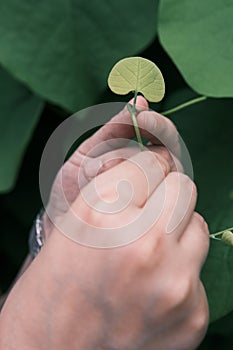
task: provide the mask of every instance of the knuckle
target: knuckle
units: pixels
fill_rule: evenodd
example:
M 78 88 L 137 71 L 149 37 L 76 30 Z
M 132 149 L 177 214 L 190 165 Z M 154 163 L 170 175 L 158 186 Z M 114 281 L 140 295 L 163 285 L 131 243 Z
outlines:
M 172 158 L 172 166 L 171 170 L 174 171 L 182 173 L 184 173 L 184 168 L 182 163 L 181 160 L 180 160 L 176 157 L 173 155 Z
M 203 216 L 196 212 L 194 212 L 193 215 L 205 232 L 209 234 L 209 230 L 208 225 Z
M 135 242 L 129 245 L 126 254 L 126 259 L 135 263 L 136 261 L 136 266 L 141 268 L 145 268 L 147 266 L 148 260 L 148 256 L 145 251 L 145 249 Z
M 182 182 L 191 186 L 191 188 L 192 186 L 195 192 L 197 189 L 195 184 L 188 175 L 181 173 L 180 174 L 180 178 Z
M 194 335 L 196 339 L 202 339 L 206 332 L 208 326 L 209 320 L 209 312 L 208 305 L 206 299 L 207 298 L 203 298 L 204 301 L 194 314 L 191 315 L 188 323 L 189 325 L 190 332 Z
M 159 161 L 160 163 L 165 164 L 167 170 L 167 168 L 168 168 L 170 172 L 174 164 L 173 156 L 172 155 L 170 151 L 164 146 L 155 146 L 152 150 L 154 155 Z
M 167 158 L 166 159 L 163 155 L 157 154 L 155 152 L 154 156 L 162 169 L 163 172 L 165 176 L 168 174 L 171 168 L 170 165 L 170 163 Z
M 176 157 L 174 155 L 166 146 L 157 146 L 152 149 L 157 155 L 159 155 L 165 161 L 166 161 L 170 169 L 169 170 L 169 171 L 176 172 L 184 173 L 184 169 L 182 164 L 180 160 Z
M 197 187 L 195 183 L 193 182 L 189 176 L 183 173 L 177 172 L 181 186 L 186 186 L 191 188 L 193 196 L 197 196 Z
M 182 349 L 186 349 L 195 350 L 201 342 L 203 339 L 206 333 L 208 326 L 209 319 L 208 317 L 208 313 L 203 312 L 198 315 L 193 315 L 193 313 L 190 317 L 190 320 L 186 320 L 184 326 L 185 332 L 183 332 Z
M 153 270 L 155 265 L 157 264 L 162 257 L 162 253 L 164 250 L 164 242 L 162 238 L 162 236 L 158 236 L 156 240 L 152 246 L 151 242 L 150 238 L 149 240 L 147 235 L 145 235 L 138 240 L 125 247 L 126 251 L 126 257 L 125 257 L 127 261 L 131 261 L 135 264 L 136 263 L 138 269 L 147 270 Z M 155 258 L 155 249 L 158 253 Z
M 194 212 L 193 214 L 196 219 L 197 219 L 199 223 L 203 225 L 205 222 L 204 218 L 197 212 Z
M 204 310 L 199 311 L 194 317 L 192 317 L 191 325 L 191 329 L 197 336 L 201 336 L 205 334 L 208 324 L 209 320 L 209 316 L 208 311 L 203 309 Z
M 97 205 L 97 204 L 101 205 L 103 201 L 109 203 L 107 202 L 111 202 L 113 200 L 114 194 L 117 195 L 116 189 L 116 185 L 114 183 L 111 188 L 107 183 L 104 187 L 100 182 L 100 185 L 97 181 L 97 183 L 95 186 L 96 195 L 94 198 L 94 203 L 92 203 Z
M 157 146 L 156 149 L 157 152 L 156 153 L 158 154 L 164 159 L 168 162 L 170 163 L 174 160 L 173 159 L 170 152 L 168 150 L 165 146 Z
M 193 214 L 194 220 L 196 220 L 196 224 L 198 225 L 200 229 L 203 234 L 203 243 L 202 241 L 203 247 L 205 247 L 208 252 L 209 246 L 209 230 L 208 225 L 205 220 L 199 213 L 195 212 Z
M 188 276 L 182 276 L 179 278 L 174 280 L 171 285 L 167 290 L 164 295 L 165 295 L 166 303 L 169 308 L 171 310 L 183 307 L 189 300 L 193 292 L 193 283 L 192 279 Z
M 99 200 L 95 200 L 87 202 L 86 200 L 81 197 L 83 196 L 78 196 L 78 198 L 74 204 L 72 206 L 76 216 L 83 222 L 90 225 L 94 227 L 98 227 L 100 228 L 104 226 L 106 222 L 106 215 L 103 214 L 100 209 L 101 207 L 99 203 Z
M 152 169 L 152 167 L 161 167 L 164 174 L 167 175 L 169 172 L 170 168 L 169 163 L 166 158 L 162 156 L 162 155 L 152 151 L 144 151 L 142 156 L 144 165 L 146 165 L 146 169 Z M 167 157 L 168 159 L 168 156 Z
M 176 171 L 177 172 L 173 172 L 169 173 L 168 177 L 175 180 L 179 181 L 181 184 L 181 185 L 185 184 L 186 185 L 193 186 L 194 190 L 195 190 L 196 187 L 194 183 L 190 178 L 189 176 L 183 173 Z
M 209 309 L 206 294 L 204 288 L 202 284 L 199 279 L 199 283 L 195 285 L 197 287 L 193 296 L 193 300 L 191 300 L 192 306 L 189 310 L 189 314 L 187 316 L 184 320 L 185 323 L 184 326 L 186 330 L 186 335 L 187 335 L 184 339 L 186 343 L 186 348 L 192 349 L 196 349 L 197 346 L 201 341 L 206 333 L 209 321 Z

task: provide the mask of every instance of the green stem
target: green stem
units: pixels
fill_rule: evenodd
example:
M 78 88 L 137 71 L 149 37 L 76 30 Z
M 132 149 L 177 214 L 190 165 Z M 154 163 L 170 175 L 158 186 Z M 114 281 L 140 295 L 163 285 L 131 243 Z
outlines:
M 222 234 L 226 231 L 232 231 L 233 229 L 233 227 L 229 228 L 223 230 L 209 235 L 211 238 L 216 238 L 214 237 Z
M 137 95 L 138 93 L 135 89 L 134 94 L 134 98 L 133 103 L 134 111 L 136 111 L 136 105 Z
M 220 238 L 216 238 L 213 236 L 214 237 L 211 236 L 212 239 L 219 241 L 221 241 L 221 239 Z
M 144 150 L 144 146 L 142 140 L 139 128 L 137 122 L 137 121 L 135 113 L 132 112 L 131 115 L 135 131 L 135 132 L 137 139 L 138 142 L 141 150 L 142 151 Z
M 137 121 L 136 116 L 137 112 L 136 105 L 137 96 L 138 92 L 136 91 L 134 91 L 134 97 L 132 109 L 130 112 L 131 116 L 135 131 L 136 137 L 140 147 L 140 150 L 143 151 L 144 149 L 144 147 L 141 136 Z
M 185 108 L 189 106 L 205 100 L 208 98 L 206 96 L 202 96 L 197 98 L 196 98 L 181 104 L 171 109 L 167 110 L 163 112 L 161 112 L 161 114 L 166 115 L 168 115 L 181 110 L 184 108 Z

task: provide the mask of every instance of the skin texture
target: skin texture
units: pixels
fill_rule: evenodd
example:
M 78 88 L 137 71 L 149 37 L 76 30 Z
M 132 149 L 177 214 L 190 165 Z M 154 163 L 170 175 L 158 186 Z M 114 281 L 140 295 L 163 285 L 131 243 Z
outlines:
M 197 194 L 195 184 L 182 172 L 182 168 L 168 153 L 154 137 L 150 139 L 152 145 L 150 151 L 140 152 L 127 149 L 119 150 L 115 142 L 108 142 L 105 151 L 90 157 L 88 164 L 78 170 L 83 172 L 83 184 L 74 195 L 71 190 L 74 185 L 73 171 L 80 167 L 80 157 L 88 153 L 100 141 L 124 136 L 133 137 L 133 130 L 109 123 L 83 144 L 66 165 L 63 187 L 71 205 L 68 209 L 62 205 L 58 206 L 61 182 L 58 175 L 53 188 L 49 204 L 54 219 L 58 217 L 65 221 L 73 211 L 83 219 L 82 226 L 71 228 L 89 235 L 93 234 L 93 227 L 106 228 L 119 226 L 119 221 L 130 233 L 131 227 L 128 222 L 135 220 L 140 215 L 141 227 L 144 231 L 143 223 L 152 220 L 160 208 L 159 213 L 142 237 L 130 244 L 118 248 L 100 249 L 83 246 L 74 242 L 65 236 L 52 224 L 48 223 L 47 240 L 42 250 L 13 288 L 0 315 L 0 349 L 9 350 L 14 349 L 103 350 L 191 350 L 196 348 L 204 336 L 208 322 L 208 306 L 204 289 L 199 277 L 201 269 L 207 255 L 209 245 L 208 228 L 203 218 L 194 211 Z M 155 123 L 162 136 L 171 139 L 178 155 L 177 132 L 173 124 L 165 118 L 153 112 L 143 112 L 138 117 L 139 123 L 149 123 Z M 111 203 L 117 200 L 124 204 L 125 199 L 117 187 L 120 178 L 133 186 L 133 195 L 128 205 L 113 214 L 99 211 L 107 201 Z M 127 118 L 124 110 L 117 118 Z M 101 160 L 101 164 L 96 174 L 96 162 Z M 88 202 L 84 200 L 89 193 L 93 193 Z M 113 155 L 118 157 L 113 160 Z
M 54 222 L 68 211 L 69 207 L 77 197 L 81 189 L 89 183 L 97 174 L 105 171 L 125 160 L 138 152 L 138 147 L 130 148 L 121 139 L 134 139 L 135 133 L 127 106 L 119 114 L 114 117 L 91 137 L 84 142 L 80 146 L 60 170 L 54 182 L 46 212 L 43 219 L 45 228 L 46 236 L 51 232 L 54 226 L 50 221 Z M 136 108 L 143 111 L 137 115 L 137 120 L 142 135 L 150 140 L 148 148 L 152 150 L 169 162 L 171 166 L 171 170 L 183 170 L 180 164 L 176 159 L 180 153 L 178 138 L 178 133 L 173 123 L 167 118 L 155 112 L 147 111 L 148 107 L 148 103 L 142 96 L 138 96 L 136 106 Z M 174 152 L 174 160 L 172 159 L 171 155 L 160 143 L 164 141 Z M 156 137 L 147 131 L 149 130 L 156 130 Z M 125 121 L 131 125 L 121 124 Z M 79 174 L 79 182 L 77 182 L 77 174 Z M 176 165 L 173 160 L 177 161 Z M 130 103 L 134 102 L 131 99 Z

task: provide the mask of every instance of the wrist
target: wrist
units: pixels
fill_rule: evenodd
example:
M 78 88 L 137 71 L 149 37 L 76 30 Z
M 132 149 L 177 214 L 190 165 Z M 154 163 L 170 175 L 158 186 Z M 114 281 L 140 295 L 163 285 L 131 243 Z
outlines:
M 55 250 L 52 242 L 51 247 L 49 243 L 34 261 L 12 290 L 2 311 L 0 319 L 0 348 L 4 348 L 5 350 L 22 348 L 26 350 L 33 349 L 51 349 L 61 350 L 69 348 L 71 350 L 101 349 L 100 345 L 103 332 L 103 318 L 101 310 L 95 307 L 93 300 L 83 292 L 79 286 L 79 277 L 78 273 L 79 269 L 73 269 L 71 273 L 69 264 L 65 264 L 59 247 Z M 67 253 L 66 245 L 63 243 L 63 251 Z M 10 336 L 14 332 L 14 337 Z

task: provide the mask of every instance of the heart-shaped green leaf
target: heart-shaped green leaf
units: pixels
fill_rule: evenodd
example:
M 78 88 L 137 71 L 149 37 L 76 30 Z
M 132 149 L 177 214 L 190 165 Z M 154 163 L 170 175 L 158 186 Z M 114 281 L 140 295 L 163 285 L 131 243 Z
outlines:
M 108 79 L 108 84 L 111 90 L 115 93 L 120 95 L 124 95 L 132 91 L 136 91 L 142 93 L 147 100 L 151 102 L 157 102 L 161 101 L 164 96 L 165 92 L 165 85 L 163 77 L 161 72 L 157 66 L 154 63 L 147 59 L 139 57 L 130 57 L 121 60 L 115 64 L 110 73 Z

